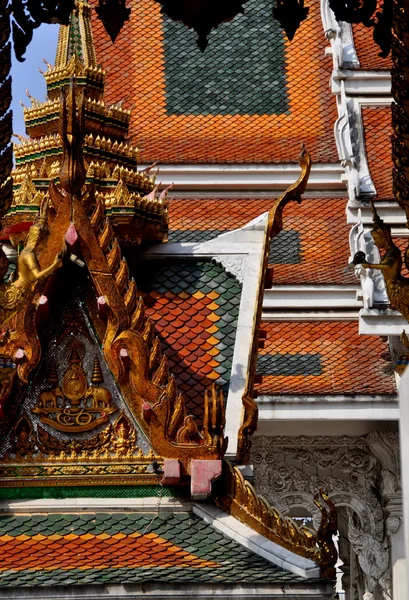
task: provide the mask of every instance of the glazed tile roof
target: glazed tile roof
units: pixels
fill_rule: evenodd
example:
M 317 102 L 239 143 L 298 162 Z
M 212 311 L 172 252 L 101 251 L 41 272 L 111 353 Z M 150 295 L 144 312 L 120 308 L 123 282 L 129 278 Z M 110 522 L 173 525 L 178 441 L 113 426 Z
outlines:
M 360 69 L 367 70 L 388 70 L 392 67 L 391 53 L 385 58 L 379 57 L 380 50 L 379 46 L 374 41 L 372 35 L 372 29 L 370 29 L 361 24 L 353 24 L 353 37 L 355 49 L 360 63 Z M 378 4 L 382 4 L 379 1 Z
M 236 542 L 228 538 L 191 513 L 142 513 L 82 513 L 78 514 L 40 514 L 16 516 L 0 516 L 0 545 L 1 549 L 0 574 L 0 586 L 51 586 L 85 584 L 125 584 L 145 582 L 206 582 L 235 583 L 238 579 L 242 582 L 296 582 L 302 579 L 249 552 Z
M 257 386 L 258 393 L 269 395 L 304 395 L 339 394 L 343 395 L 396 394 L 395 379 L 388 360 L 382 358 L 383 353 L 387 357 L 388 344 L 379 337 L 358 335 L 358 321 L 312 321 L 300 322 L 262 322 L 262 329 L 266 331 L 267 337 L 264 349 L 260 351 L 257 372 L 263 376 L 262 383 Z
M 188 410 L 200 419 L 202 415 L 204 391 L 215 383 L 227 393 L 231 370 L 241 293 L 241 285 L 234 276 L 226 272 L 223 267 L 210 261 L 167 261 L 163 263 L 149 261 L 138 277 L 138 286 L 144 296 L 147 313 L 151 318 L 162 343 L 162 347 L 169 360 L 169 368 L 176 378 L 179 388 L 186 397 Z
M 348 267 L 349 250 L 348 235 L 349 230 L 345 216 L 345 198 L 318 199 L 304 199 L 301 204 L 291 203 L 286 207 L 284 214 L 284 230 L 272 241 L 270 253 L 270 263 L 276 265 L 274 271 L 274 284 L 357 284 L 357 280 Z M 272 199 L 173 199 L 170 206 L 170 242 L 198 242 L 213 238 L 223 232 L 239 228 L 269 209 L 272 203 Z M 334 253 L 334 240 L 337 240 L 337 249 Z
M 140 161 L 165 163 L 204 162 L 208 163 L 241 162 L 295 162 L 299 152 L 300 141 L 305 142 L 315 162 L 338 162 L 332 130 L 336 117 L 336 106 L 328 84 L 332 67 L 330 58 L 324 55 L 326 40 L 323 34 L 318 1 L 311 3 L 309 17 L 302 25 L 302 30 L 293 43 L 288 42 L 271 15 L 271 5 L 265 0 L 250 0 L 246 3 L 245 14 L 237 16 L 232 22 L 222 25 L 210 35 L 209 45 L 204 54 L 198 49 L 194 32 L 162 15 L 160 4 L 152 0 L 141 0 L 113 46 L 99 22 L 93 24 L 98 59 L 107 71 L 107 102 L 117 102 L 123 98 L 126 107 L 133 107 L 130 141 L 140 148 Z
M 407 237 L 398 237 L 394 236 L 393 241 L 398 247 L 400 249 L 402 254 L 402 258 L 404 259 L 404 254 L 409 244 L 409 241 Z M 405 277 L 409 277 L 409 272 L 407 268 L 406 267 L 404 260 L 403 259 L 402 266 L 401 275 Z
M 369 167 L 371 177 L 376 189 L 378 200 L 386 200 L 393 199 L 392 186 L 392 173 L 391 140 L 392 131 L 391 120 L 391 111 L 389 107 L 362 107 L 362 116 L 365 133 L 365 146 Z

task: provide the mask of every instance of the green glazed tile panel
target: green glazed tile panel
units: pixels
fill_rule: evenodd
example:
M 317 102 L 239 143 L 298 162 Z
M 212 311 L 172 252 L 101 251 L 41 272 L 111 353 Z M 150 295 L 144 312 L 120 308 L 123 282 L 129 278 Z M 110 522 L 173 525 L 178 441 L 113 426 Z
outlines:
M 229 115 L 242 114 L 257 115 L 285 113 L 289 108 L 286 86 L 284 51 L 284 35 L 278 23 L 272 18 L 272 4 L 266 0 L 249 0 L 245 6 L 245 14 L 236 16 L 233 21 L 221 25 L 209 35 L 209 44 L 204 53 L 196 45 L 196 34 L 183 24 L 163 17 L 165 55 L 166 89 L 167 111 L 169 115 Z

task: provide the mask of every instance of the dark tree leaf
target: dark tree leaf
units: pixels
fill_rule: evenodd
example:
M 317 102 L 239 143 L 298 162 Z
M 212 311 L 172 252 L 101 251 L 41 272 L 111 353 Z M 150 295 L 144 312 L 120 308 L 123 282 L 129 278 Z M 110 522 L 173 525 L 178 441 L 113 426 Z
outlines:
M 309 7 L 304 7 L 304 0 L 277 0 L 275 9 L 273 7 L 273 16 L 279 21 L 285 32 L 290 42 L 293 38 L 302 21 L 306 19 L 309 11 Z
M 392 39 L 392 0 L 384 0 L 383 4 L 380 11 L 376 13 L 376 20 L 374 25 L 373 36 L 374 40 L 379 46 L 381 51 L 378 55 L 384 58 L 388 55 L 391 49 Z
M 32 38 L 34 29 L 38 27 L 43 23 L 55 23 L 68 24 L 71 12 L 74 6 L 75 0 L 11 0 L 12 29 L 14 48 L 17 59 L 21 62 L 24 61 L 23 55 L 25 54 L 27 46 L 30 42 Z
M 198 35 L 197 44 L 203 52 L 207 46 L 208 42 L 207 38 L 212 29 L 217 28 L 221 23 L 231 20 L 240 13 L 244 13 L 243 5 L 247 0 L 155 0 L 162 5 L 162 12 L 175 21 L 180 21 L 190 28 L 194 29 Z
M 362 23 L 367 26 L 373 25 L 372 17 L 376 9 L 377 0 L 329 0 L 330 7 L 339 21 L 346 21 L 350 23 Z
M 95 9 L 99 19 L 101 20 L 112 41 L 114 43 L 125 22 L 129 19 L 130 9 L 126 7 L 126 0 L 99 0 L 99 5 Z

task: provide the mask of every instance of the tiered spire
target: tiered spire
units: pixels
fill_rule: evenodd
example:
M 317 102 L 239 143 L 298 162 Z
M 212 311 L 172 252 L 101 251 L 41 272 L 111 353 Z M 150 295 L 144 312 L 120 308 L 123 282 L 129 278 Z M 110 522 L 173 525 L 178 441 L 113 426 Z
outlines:
M 12 206 L 5 219 L 8 225 L 13 225 L 13 237 L 23 242 L 23 232 L 27 227 L 14 227 L 18 223 L 31 222 L 41 202 L 48 194 L 48 188 L 51 180 L 58 176 L 62 153 L 60 130 L 61 95 L 74 77 L 78 96 L 84 96 L 85 120 L 85 137 L 83 151 L 87 173 L 87 184 L 94 184 L 96 197 L 102 201 L 120 239 L 130 243 L 139 243 L 143 238 L 163 242 L 167 233 L 167 204 L 163 196 L 156 198 L 155 187 L 155 172 L 138 172 L 137 167 L 138 150 L 126 142 L 129 127 L 130 111 L 122 108 L 121 103 L 107 106 L 104 100 L 105 72 L 97 63 L 92 33 L 89 3 L 84 0 L 77 0 L 68 26 L 60 26 L 55 62 L 54 66 L 47 64 L 47 71 L 43 74 L 47 84 L 47 100 L 41 103 L 30 96 L 31 106 L 24 108 L 24 118 L 29 139 L 19 138 L 21 143 L 14 147 L 16 167 L 14 173 L 14 197 Z
M 71 15 L 70 24 L 68 27 L 61 27 L 59 33 L 55 63 L 55 67 L 62 69 L 69 63 L 72 57 L 78 57 L 86 68 L 97 68 L 97 64 L 95 51 L 90 23 L 90 8 L 87 1 L 78 1 Z

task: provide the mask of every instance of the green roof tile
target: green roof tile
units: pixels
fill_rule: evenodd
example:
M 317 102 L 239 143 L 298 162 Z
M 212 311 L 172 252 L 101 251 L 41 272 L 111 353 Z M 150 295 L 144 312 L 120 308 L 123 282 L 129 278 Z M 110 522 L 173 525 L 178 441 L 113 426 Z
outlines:
M 4 567 L 11 567 L 1 572 L 0 586 L 48 586 L 96 584 L 101 583 L 128 583 L 162 581 L 191 582 L 208 582 L 216 580 L 227 583 L 236 583 L 240 581 L 266 582 L 281 581 L 301 581 L 301 579 L 253 554 L 191 513 L 164 513 L 156 514 L 122 513 L 82 513 L 64 515 L 0 516 L 0 538 L 6 534 L 15 538 L 22 533 L 33 536 L 37 533 L 39 523 L 43 524 L 43 534 L 48 531 L 55 532 L 62 536 L 73 533 L 77 536 L 88 534 L 85 538 L 77 537 L 62 543 L 47 539 L 32 545 L 29 558 L 23 558 L 17 540 L 3 544 L 2 551 Z M 184 552 L 194 556 L 198 560 L 214 562 L 214 566 L 197 565 L 193 568 L 189 562 L 183 562 Z M 176 546 L 177 550 L 168 550 L 161 540 L 165 540 Z M 160 538 L 149 535 L 138 542 L 141 536 L 133 537 L 136 532 L 143 535 L 154 534 Z M 117 533 L 125 534 L 117 538 L 105 538 Z M 101 538 L 96 537 L 102 532 L 107 534 Z M 171 565 L 173 556 L 177 562 Z M 149 523 L 149 531 L 144 531 Z M 147 557 L 141 562 L 141 556 Z

